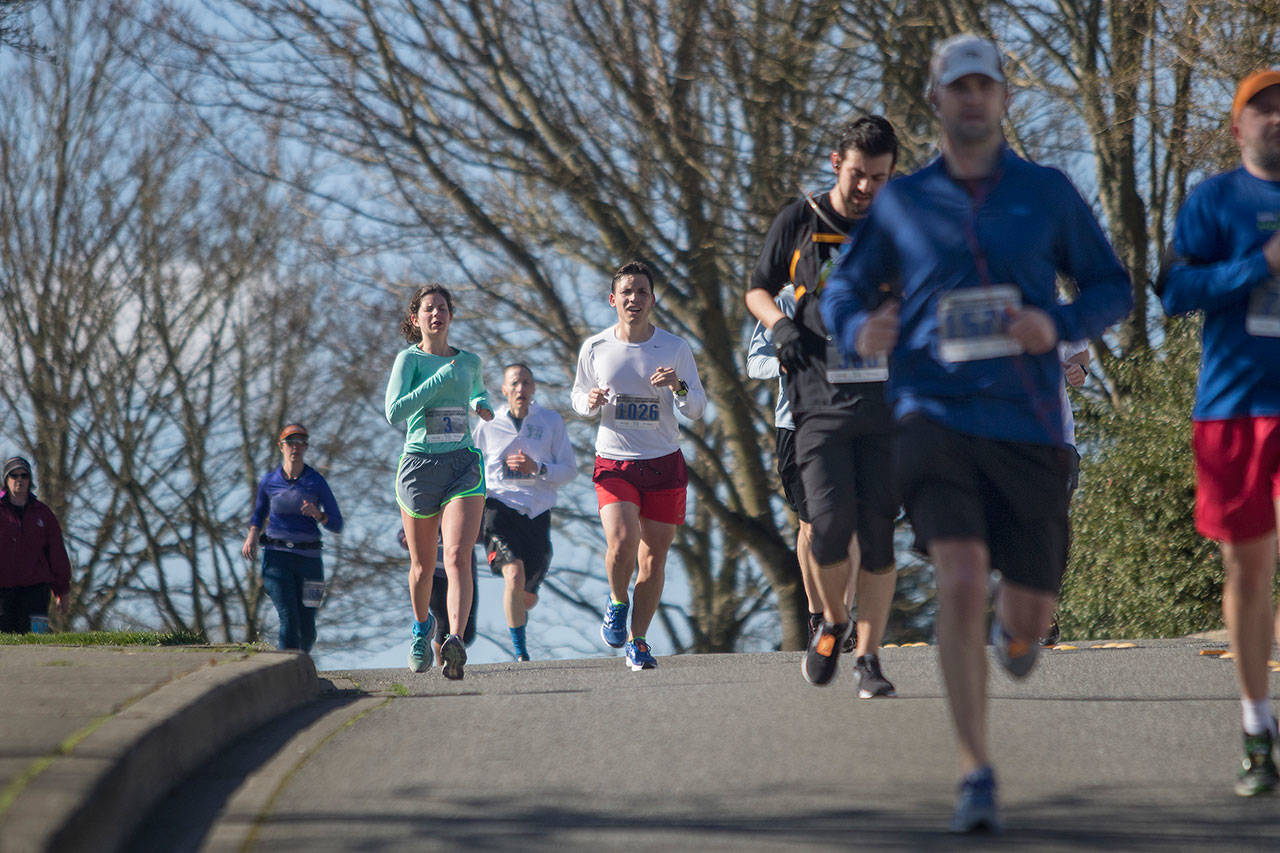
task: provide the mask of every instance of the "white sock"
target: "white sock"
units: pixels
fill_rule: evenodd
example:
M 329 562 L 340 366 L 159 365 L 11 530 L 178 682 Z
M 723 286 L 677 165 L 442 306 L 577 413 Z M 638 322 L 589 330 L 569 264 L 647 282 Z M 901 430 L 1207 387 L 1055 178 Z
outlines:
M 1270 699 L 1252 700 L 1242 697 L 1241 701 L 1243 714 L 1243 727 L 1246 734 L 1253 735 L 1269 732 L 1274 736 L 1276 732 L 1276 721 L 1271 711 Z

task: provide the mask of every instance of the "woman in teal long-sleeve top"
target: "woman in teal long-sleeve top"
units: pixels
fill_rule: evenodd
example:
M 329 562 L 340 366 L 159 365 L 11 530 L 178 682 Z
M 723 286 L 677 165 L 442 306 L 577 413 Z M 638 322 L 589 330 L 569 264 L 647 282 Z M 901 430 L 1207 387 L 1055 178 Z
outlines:
M 414 618 L 408 667 L 418 673 L 430 667 L 433 655 L 430 643 L 436 628 L 429 608 L 435 563 L 437 535 L 443 543 L 448 592 L 449 633 L 440 649 L 443 675 L 451 679 L 462 679 L 466 655 L 463 636 L 471 604 L 472 591 L 470 554 L 479 534 L 485 496 L 483 459 L 471 440 L 468 409 L 487 421 L 494 418 L 483 383 L 480 357 L 449 345 L 448 333 L 454 313 L 453 300 L 445 288 L 435 283 L 418 289 L 400 329 L 411 345 L 397 355 L 385 393 L 385 414 L 391 425 L 406 424 L 406 439 L 396 476 L 396 492 L 411 558 L 409 585 Z

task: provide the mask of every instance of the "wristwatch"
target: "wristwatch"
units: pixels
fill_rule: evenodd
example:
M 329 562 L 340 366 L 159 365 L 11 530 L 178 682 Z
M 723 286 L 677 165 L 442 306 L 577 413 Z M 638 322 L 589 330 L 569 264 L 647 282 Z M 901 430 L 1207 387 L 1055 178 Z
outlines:
M 688 395 L 688 385 L 684 380 L 680 380 L 678 387 L 674 392 L 675 396 L 684 397 Z

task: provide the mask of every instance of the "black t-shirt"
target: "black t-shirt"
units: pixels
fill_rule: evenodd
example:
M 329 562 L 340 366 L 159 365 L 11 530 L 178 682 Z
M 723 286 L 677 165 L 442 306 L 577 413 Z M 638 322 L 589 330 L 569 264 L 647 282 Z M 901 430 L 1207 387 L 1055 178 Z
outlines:
M 834 210 L 826 192 L 813 199 L 826 218 L 819 217 L 805 199 L 800 199 L 784 208 L 772 222 L 749 287 L 764 289 L 775 297 L 789 281 L 796 286 L 797 304 L 794 320 L 800 332 L 800 339 L 808 358 L 808 365 L 798 373 L 789 375 L 787 386 L 792 410 L 797 413 L 849 409 L 864 401 L 876 416 L 890 417 L 884 398 L 884 382 L 843 382 L 833 385 L 827 378 L 828 368 L 850 367 L 846 364 L 828 364 L 829 354 L 833 361 L 839 357 L 828 335 L 819 310 L 819 298 L 822 285 L 843 244 L 863 220 L 846 219 Z

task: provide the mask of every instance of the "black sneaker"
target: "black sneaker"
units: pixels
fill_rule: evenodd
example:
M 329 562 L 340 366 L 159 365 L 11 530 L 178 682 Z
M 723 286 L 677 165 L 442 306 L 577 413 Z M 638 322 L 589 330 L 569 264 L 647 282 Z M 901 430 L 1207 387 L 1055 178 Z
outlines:
M 1046 632 L 1045 636 L 1040 639 L 1041 645 L 1047 647 L 1057 645 L 1061 637 L 1060 630 L 1056 614 L 1055 614 L 1051 621 L 1050 625 Z
M 850 632 L 842 644 L 841 651 L 844 654 L 851 654 L 856 650 L 857 642 L 857 628 L 853 613 L 850 611 L 849 618 Z
M 893 685 L 882 673 L 877 655 L 864 655 L 857 658 L 855 662 L 854 676 L 858 686 L 859 698 L 866 699 L 877 697 L 896 697 L 896 691 Z
M 463 669 L 467 659 L 465 646 L 461 639 L 456 634 L 449 634 L 440 648 L 440 658 L 442 662 L 441 672 L 445 678 L 451 680 L 461 680 L 464 674 Z
M 814 636 L 821 627 L 823 620 L 823 614 L 819 613 L 810 613 L 808 626 L 809 630 L 808 637 L 810 644 Z
M 851 630 L 851 624 L 836 625 L 824 621 L 812 639 L 802 663 L 802 674 L 809 683 L 819 686 L 826 685 L 834 679 L 843 641 Z
M 1273 755 L 1273 735 L 1268 731 L 1257 735 L 1244 734 L 1244 754 L 1235 785 L 1235 793 L 1240 796 L 1249 797 L 1273 791 L 1280 781 Z

